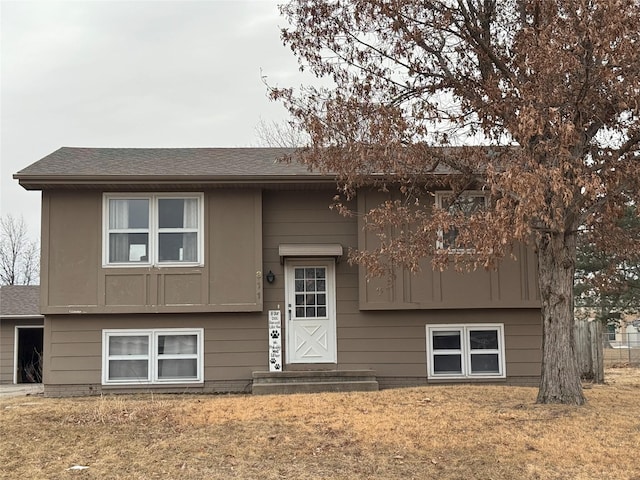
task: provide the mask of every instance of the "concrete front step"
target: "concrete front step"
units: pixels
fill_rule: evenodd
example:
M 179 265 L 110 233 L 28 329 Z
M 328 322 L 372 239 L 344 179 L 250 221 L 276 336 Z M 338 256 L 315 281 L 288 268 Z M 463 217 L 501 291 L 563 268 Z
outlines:
M 379 390 L 374 370 L 322 370 L 320 371 L 298 371 L 276 372 L 253 372 L 252 394 L 278 394 L 301 393 L 335 392 L 370 391 Z

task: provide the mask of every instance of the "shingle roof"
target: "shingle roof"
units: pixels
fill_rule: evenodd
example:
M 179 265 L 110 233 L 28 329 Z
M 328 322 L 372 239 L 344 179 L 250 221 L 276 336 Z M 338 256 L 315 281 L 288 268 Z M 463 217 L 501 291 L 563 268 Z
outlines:
M 282 161 L 286 156 L 294 154 L 296 149 L 274 148 L 89 148 L 63 147 L 13 175 L 26 188 L 47 188 L 52 185 L 102 183 L 111 182 L 118 183 L 153 182 L 230 182 L 259 181 L 272 182 L 279 181 L 288 182 L 305 180 L 314 182 L 322 180 L 330 181 L 335 178 L 311 171 L 305 166 L 293 161 Z
M 305 184 L 310 185 L 335 185 L 335 175 L 312 171 L 307 166 L 293 160 L 285 161 L 287 157 L 295 156 L 296 149 L 278 148 L 100 148 L 62 147 L 13 175 L 25 189 L 70 188 L 78 187 L 89 188 L 119 189 L 130 187 L 150 188 L 183 185 L 189 185 L 193 188 L 201 188 L 206 185 L 210 186 L 259 184 L 280 186 Z M 450 155 L 461 154 L 460 147 L 437 148 L 433 151 Z M 432 173 L 439 174 L 450 174 L 456 172 L 443 163 Z
M 288 163 L 280 161 L 285 156 L 294 153 L 295 149 L 273 148 L 85 148 L 63 147 L 17 173 L 18 177 L 33 175 L 89 176 L 134 176 L 138 175 L 177 176 L 232 176 L 305 175 L 314 175 L 305 167 L 294 162 Z
M 0 316 L 40 316 L 40 286 L 31 286 L 17 285 L 15 286 L 4 286 L 0 287 Z

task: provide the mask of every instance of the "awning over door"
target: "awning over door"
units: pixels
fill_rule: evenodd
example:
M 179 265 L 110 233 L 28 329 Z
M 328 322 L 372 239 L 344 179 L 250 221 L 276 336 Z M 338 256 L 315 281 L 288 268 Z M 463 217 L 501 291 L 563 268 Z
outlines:
M 285 258 L 294 257 L 334 257 L 338 263 L 343 254 L 343 248 L 341 244 L 279 244 L 279 254 L 281 263 L 284 263 Z

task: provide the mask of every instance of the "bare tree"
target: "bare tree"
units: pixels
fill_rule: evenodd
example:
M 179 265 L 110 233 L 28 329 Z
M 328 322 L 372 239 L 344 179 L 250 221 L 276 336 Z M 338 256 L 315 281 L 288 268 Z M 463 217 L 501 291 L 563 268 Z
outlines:
M 640 3 L 636 0 L 307 0 L 290 2 L 281 9 L 291 26 L 282 31 L 283 40 L 299 58 L 300 67 L 333 80 L 335 88 L 271 89 L 272 98 L 283 101 L 292 116 L 310 135 L 310 146 L 301 153 L 300 160 L 321 171 L 335 172 L 347 197 L 362 185 L 397 186 L 405 198 L 387 202 L 366 214 L 366 225 L 378 233 L 380 248 L 353 256 L 374 275 L 391 262 L 416 270 L 422 257 L 431 257 L 434 267 L 445 268 L 452 262 L 461 268 L 491 267 L 521 242 L 536 248 L 543 329 L 543 359 L 538 403 L 585 403 L 574 349 L 573 326 L 573 285 L 578 235 L 589 235 L 593 245 L 607 245 L 607 251 L 639 252 L 640 243 L 619 225 L 627 206 L 640 203 Z M 468 189 L 480 189 L 488 194 L 490 208 L 478 208 L 466 213 L 428 200 L 434 186 L 452 190 L 454 199 Z M 458 249 L 446 249 L 437 239 L 438 232 L 456 231 Z M 484 148 L 433 148 L 459 145 L 474 139 Z M 401 235 L 387 236 L 388 226 L 395 226 Z
M 304 131 L 297 127 L 291 122 L 280 122 L 272 121 L 268 122 L 261 118 L 256 128 L 256 132 L 260 146 L 284 148 L 298 148 L 308 143 L 308 135 Z
M 26 285 L 37 284 L 39 277 L 39 250 L 38 243 L 29 239 L 27 228 L 23 217 L 17 219 L 8 213 L 0 218 L 0 282 L 4 285 Z

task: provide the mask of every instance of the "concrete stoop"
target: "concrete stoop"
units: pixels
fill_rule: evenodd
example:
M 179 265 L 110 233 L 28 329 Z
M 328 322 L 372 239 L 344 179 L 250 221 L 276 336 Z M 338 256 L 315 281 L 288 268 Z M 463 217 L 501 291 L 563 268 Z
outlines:
M 312 370 L 308 371 L 295 371 L 277 372 L 259 371 L 253 372 L 252 394 L 280 394 L 303 393 L 332 392 L 377 391 L 378 387 L 375 371 L 371 370 Z

